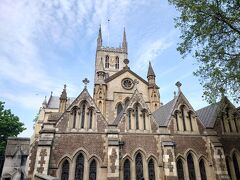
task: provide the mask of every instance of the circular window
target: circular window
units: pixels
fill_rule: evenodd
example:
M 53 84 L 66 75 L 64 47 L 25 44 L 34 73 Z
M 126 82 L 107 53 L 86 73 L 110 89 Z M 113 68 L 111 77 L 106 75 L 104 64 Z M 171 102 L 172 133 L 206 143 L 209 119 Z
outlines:
M 128 90 L 133 88 L 133 80 L 129 78 L 126 78 L 122 80 L 122 86 L 123 88 L 128 89 Z

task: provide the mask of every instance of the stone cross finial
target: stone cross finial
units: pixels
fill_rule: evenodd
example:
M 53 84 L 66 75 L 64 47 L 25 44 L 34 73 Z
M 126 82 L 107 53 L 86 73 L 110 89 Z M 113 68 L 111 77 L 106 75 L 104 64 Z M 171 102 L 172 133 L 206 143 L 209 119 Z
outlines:
M 139 84 L 139 82 L 136 78 L 133 82 L 135 89 L 137 89 L 137 84 Z
M 128 66 L 129 62 L 129 60 L 128 59 L 124 59 L 124 61 L 123 61 L 126 66 Z
M 178 88 L 179 93 L 181 90 L 181 88 L 180 88 L 182 85 L 179 81 L 175 84 Z
M 87 88 L 87 86 L 90 81 L 86 78 L 82 81 L 84 84 L 85 88 Z

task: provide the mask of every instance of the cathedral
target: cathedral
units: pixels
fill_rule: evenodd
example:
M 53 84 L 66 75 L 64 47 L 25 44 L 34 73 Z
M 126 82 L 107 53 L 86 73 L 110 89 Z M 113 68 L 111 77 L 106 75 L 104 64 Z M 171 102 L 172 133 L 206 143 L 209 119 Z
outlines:
M 25 170 L 23 175 L 25 179 L 48 179 L 71 180 L 200 180 L 240 180 L 240 108 L 235 107 L 225 96 L 220 101 L 198 110 L 194 110 L 191 104 L 182 91 L 180 82 L 176 82 L 176 87 L 178 91 L 168 103 L 162 104 L 160 100 L 160 89 L 155 80 L 156 75 L 150 62 L 148 68 L 148 72 L 144 78 L 133 72 L 129 66 L 128 53 L 128 45 L 125 31 L 124 29 L 121 47 L 115 48 L 104 47 L 102 37 L 101 26 L 98 35 L 95 62 L 94 88 L 93 95 L 89 94 L 87 87 L 89 80 L 83 79 L 84 88 L 76 98 L 67 97 L 67 88 L 65 84 L 62 93 L 59 97 L 51 95 L 49 99 L 45 99 L 39 112 L 39 116 L 34 127 L 34 133 L 30 141 L 30 148 L 26 162 Z

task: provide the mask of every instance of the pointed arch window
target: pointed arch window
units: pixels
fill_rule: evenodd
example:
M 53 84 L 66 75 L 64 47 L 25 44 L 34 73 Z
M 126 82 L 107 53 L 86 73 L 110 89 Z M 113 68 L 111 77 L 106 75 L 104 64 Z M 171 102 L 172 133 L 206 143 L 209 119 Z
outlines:
M 91 164 L 90 162 L 89 176 L 89 180 L 96 180 L 97 173 L 96 168 L 96 161 L 94 160 L 92 160 Z
M 236 112 L 233 117 L 234 125 L 235 123 L 236 132 L 240 131 L 238 129 L 237 120 L 236 122 L 237 117 L 236 119 L 237 115 Z
M 195 170 L 193 157 L 192 156 L 190 153 L 187 158 L 187 162 L 189 175 L 189 180 L 196 180 Z
M 139 114 L 138 109 L 138 105 L 137 103 L 135 107 L 135 111 L 136 125 L 136 129 L 139 129 Z
M 234 169 L 236 177 L 237 180 L 239 180 L 240 178 L 239 166 L 238 161 L 236 154 L 235 152 L 233 155 L 233 161 Z
M 74 108 L 73 113 L 73 128 L 76 128 L 76 122 L 77 110 L 78 109 Z
M 146 110 L 142 111 L 143 123 L 143 127 L 145 131 L 146 129 L 146 111 L 144 111 Z
M 148 170 L 149 180 L 155 180 L 155 172 L 154 165 L 154 161 L 151 159 L 148 164 Z
M 181 106 L 181 111 L 183 123 L 183 130 L 186 131 L 186 127 L 185 118 L 184 110 L 184 106 Z
M 122 112 L 123 108 L 122 104 L 120 102 L 117 106 L 117 115 L 118 115 Z
M 232 178 L 230 167 L 230 163 L 229 158 L 226 158 L 226 163 L 228 174 L 230 177 L 231 180 Z
M 177 131 L 179 131 L 179 123 L 178 116 L 178 112 L 176 110 L 175 115 L 176 121 Z
M 86 107 L 86 102 L 83 102 L 82 107 L 82 109 L 81 114 L 82 112 L 81 117 L 81 128 L 84 128 L 85 119 Z
M 225 124 L 224 119 L 224 112 L 222 112 L 221 117 L 222 124 L 223 128 L 223 131 L 226 132 Z
M 116 56 L 115 63 L 115 69 L 119 69 L 119 58 L 120 57 Z
M 79 154 L 76 161 L 75 176 L 75 180 L 83 180 L 84 172 L 84 156 L 81 154 Z
M 136 167 L 136 180 L 142 180 L 144 178 L 143 173 L 143 164 L 142 157 L 140 153 L 138 153 L 136 157 L 135 165 Z
M 127 107 L 128 106 L 130 101 L 129 98 L 126 98 L 125 101 L 125 107 Z
M 124 180 L 131 180 L 131 175 L 130 166 L 130 162 L 127 158 L 124 163 Z
M 204 160 L 202 158 L 199 163 L 200 170 L 201 180 L 207 180 L 206 172 Z
M 61 180 L 68 180 L 69 178 L 69 164 L 68 160 L 66 160 L 63 162 L 61 176 Z
M 92 127 L 93 115 L 93 110 L 92 107 L 89 111 L 89 129 L 93 128 Z
M 105 68 L 109 68 L 109 57 L 110 56 L 106 55 L 105 60 Z
M 128 128 L 131 129 L 131 110 L 129 110 L 128 113 Z
M 193 131 L 192 120 L 192 112 L 189 112 L 188 114 L 189 118 L 190 128 L 191 131 Z
M 184 180 L 184 172 L 182 159 L 181 161 L 180 158 L 177 162 L 177 170 L 178 180 Z

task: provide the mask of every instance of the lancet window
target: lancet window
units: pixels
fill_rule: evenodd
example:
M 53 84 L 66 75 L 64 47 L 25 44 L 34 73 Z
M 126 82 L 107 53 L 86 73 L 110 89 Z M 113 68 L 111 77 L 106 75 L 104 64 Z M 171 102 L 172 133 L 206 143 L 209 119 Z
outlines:
M 136 171 L 136 180 L 142 180 L 144 178 L 143 173 L 143 164 L 142 157 L 140 153 L 138 153 L 136 157 L 135 163 Z
M 183 163 L 181 159 L 180 158 L 177 162 L 177 170 L 178 180 L 184 180 L 184 174 Z
M 130 166 L 130 162 L 127 158 L 124 163 L 124 180 L 131 180 L 131 175 Z
M 83 180 L 84 174 L 84 156 L 81 154 L 79 154 L 76 161 L 75 176 L 75 180 Z
M 154 161 L 151 159 L 148 164 L 148 170 L 149 180 L 155 180 L 155 172 L 154 165 Z
M 89 175 L 89 180 L 96 180 L 97 174 L 97 168 L 96 161 L 94 160 L 92 160 L 90 164 Z
M 68 160 L 66 160 L 63 162 L 61 176 L 61 180 L 68 180 L 69 178 L 69 164 Z
M 199 163 L 200 172 L 201 178 L 201 180 L 207 180 L 206 171 L 204 161 L 202 158 Z
M 115 69 L 119 69 L 119 57 L 117 56 L 115 60 Z
M 105 58 L 105 68 L 109 68 L 109 57 L 108 54 Z
M 189 180 L 196 180 L 195 170 L 193 157 L 192 156 L 190 153 L 187 157 L 187 161 L 189 176 Z

